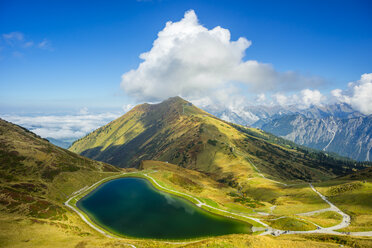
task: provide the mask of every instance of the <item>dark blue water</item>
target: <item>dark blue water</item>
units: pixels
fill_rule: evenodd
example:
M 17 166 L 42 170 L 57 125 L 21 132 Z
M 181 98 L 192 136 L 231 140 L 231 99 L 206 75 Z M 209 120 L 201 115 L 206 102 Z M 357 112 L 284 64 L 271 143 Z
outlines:
M 181 239 L 230 234 L 237 233 L 247 233 L 251 232 L 251 225 L 243 222 L 213 214 L 201 209 L 190 202 L 184 199 L 160 191 L 154 188 L 147 180 L 139 178 L 123 178 L 113 180 L 103 184 L 82 199 L 78 201 L 77 206 L 86 213 L 94 222 L 108 230 L 119 235 L 144 238 L 167 239 Z

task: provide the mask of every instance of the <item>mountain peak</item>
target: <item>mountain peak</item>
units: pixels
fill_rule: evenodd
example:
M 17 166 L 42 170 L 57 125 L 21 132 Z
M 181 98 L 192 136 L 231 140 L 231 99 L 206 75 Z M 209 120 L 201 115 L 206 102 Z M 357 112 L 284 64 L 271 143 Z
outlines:
M 179 96 L 173 96 L 175 97 L 171 97 L 165 100 L 158 104 L 169 105 L 192 105 L 191 103 L 185 100 Z
M 158 110 L 163 109 L 161 110 L 166 111 L 166 109 L 171 109 L 169 108 L 175 109 L 173 108 L 179 109 L 183 108 L 184 104 L 185 105 L 191 106 L 192 104 L 189 102 L 178 96 L 174 96 L 176 97 L 171 97 L 159 103 L 149 104 L 151 103 L 146 103 L 140 104 L 135 106 L 132 110 L 137 111 L 145 111 Z

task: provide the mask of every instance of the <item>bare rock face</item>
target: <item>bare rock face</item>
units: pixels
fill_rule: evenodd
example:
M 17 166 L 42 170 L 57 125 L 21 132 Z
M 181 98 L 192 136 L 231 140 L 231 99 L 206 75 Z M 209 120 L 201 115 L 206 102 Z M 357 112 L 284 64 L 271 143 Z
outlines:
M 340 155 L 362 161 L 372 161 L 372 138 L 371 116 L 366 116 L 359 112 L 354 110 L 349 104 L 342 103 L 319 106 L 312 106 L 306 109 L 299 109 L 294 106 L 288 106 L 284 107 L 278 106 L 250 106 L 235 110 L 226 109 L 220 110 L 211 106 L 205 108 L 218 117 L 227 121 L 243 125 L 255 127 L 292 141 L 298 144 L 325 151 L 338 153 Z
M 343 119 L 334 117 L 332 116 L 318 119 L 312 118 L 308 118 L 300 114 L 294 114 L 296 115 L 285 116 L 272 120 L 261 127 L 263 130 L 293 141 L 298 144 L 321 150 L 332 152 L 361 161 L 371 161 L 372 157 L 370 154 L 372 146 L 372 116 L 363 116 Z

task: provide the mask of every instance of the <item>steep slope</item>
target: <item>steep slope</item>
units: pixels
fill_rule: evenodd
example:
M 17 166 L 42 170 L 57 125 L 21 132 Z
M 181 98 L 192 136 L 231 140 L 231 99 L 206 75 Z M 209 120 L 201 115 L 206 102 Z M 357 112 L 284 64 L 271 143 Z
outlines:
M 316 118 L 309 118 L 300 114 L 293 115 L 286 115 L 269 121 L 265 124 L 261 126 L 263 130 L 293 141 L 298 144 L 325 151 L 333 152 L 361 161 L 372 161 L 372 156 L 371 152 L 372 146 L 372 116 L 365 116 L 343 119 L 334 117 Z
M 84 156 L 116 165 L 122 167 L 138 167 L 141 160 L 152 160 L 167 161 L 185 167 L 209 173 L 222 182 L 235 185 L 251 177 L 258 172 L 253 164 L 266 175 L 285 180 L 293 180 L 298 179 L 305 180 L 324 179 L 350 172 L 359 166 L 354 163 L 338 161 L 319 153 L 311 153 L 289 146 L 282 146 L 263 138 L 269 135 L 256 129 L 250 129 L 230 124 L 215 117 L 194 106 L 190 103 L 178 97 L 174 97 L 158 104 L 143 104 L 136 107 L 126 114 L 74 143 L 69 149 Z
M 0 209 L 5 212 L 14 214 L 17 213 L 23 216 L 42 218 L 63 219 L 65 211 L 62 205 L 67 196 L 81 187 L 86 183 L 92 182 L 112 172 L 118 173 L 119 169 L 110 165 L 100 162 L 93 161 L 73 153 L 69 151 L 55 146 L 43 139 L 23 128 L 0 119 Z

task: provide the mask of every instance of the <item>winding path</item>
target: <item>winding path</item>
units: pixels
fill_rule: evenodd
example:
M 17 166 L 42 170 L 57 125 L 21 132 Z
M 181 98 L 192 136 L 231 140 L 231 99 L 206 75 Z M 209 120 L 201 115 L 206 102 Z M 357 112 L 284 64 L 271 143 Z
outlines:
M 272 234 L 276 236 L 283 234 L 300 234 L 315 233 L 336 234 L 341 235 L 347 233 L 343 233 L 335 231 L 336 230 L 344 228 L 350 225 L 350 216 L 343 212 L 328 200 L 327 198 L 314 188 L 312 184 L 310 182 L 310 188 L 321 197 L 324 201 L 330 205 L 330 207 L 325 209 L 318 210 L 305 213 L 297 214 L 298 215 L 306 216 L 310 216 L 314 214 L 323 212 L 327 211 L 331 211 L 339 213 L 343 218 L 341 222 L 342 223 L 337 224 L 337 225 L 325 228 L 322 227 L 314 223 L 311 223 L 318 227 L 317 228 L 316 230 L 304 231 L 287 231 L 276 229 L 267 230 L 267 231 L 261 234 L 261 235 Z
M 350 216 L 343 212 L 328 200 L 327 198 L 314 188 L 312 184 L 310 182 L 309 186 L 310 184 L 311 189 L 319 195 L 324 201 L 330 205 L 330 208 L 329 208 L 325 210 L 336 212 L 342 216 L 343 218 L 340 224 L 331 227 L 325 228 L 322 229 L 326 230 L 335 230 L 344 228 L 350 225 L 351 220 Z M 316 213 L 318 212 L 316 211 L 312 211 Z M 321 211 L 320 209 L 319 211 Z

